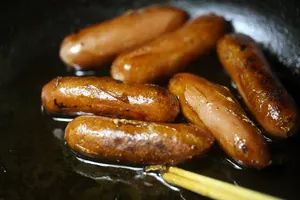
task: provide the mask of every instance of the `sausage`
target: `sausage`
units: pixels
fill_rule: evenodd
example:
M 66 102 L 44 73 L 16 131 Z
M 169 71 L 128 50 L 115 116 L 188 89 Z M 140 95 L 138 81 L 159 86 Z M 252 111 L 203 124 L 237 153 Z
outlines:
M 147 121 L 168 122 L 173 121 L 179 112 L 179 103 L 176 97 L 169 92 L 168 90 L 155 85 L 130 84 L 125 84 L 108 77 L 57 77 L 45 85 L 42 90 L 42 103 L 46 111 L 50 113 L 59 113 L 67 115 L 81 115 L 85 113 L 90 113 L 98 115 L 131 119 L 135 119 Z
M 76 68 L 87 69 L 100 68 L 111 62 L 118 54 L 127 49 L 135 47 L 153 39 L 162 34 L 176 29 L 186 22 L 188 15 L 185 11 L 171 6 L 152 6 L 146 8 L 128 12 L 123 15 L 83 29 L 76 33 L 69 35 L 63 40 L 60 51 L 60 57 L 66 64 Z
M 295 132 L 298 118 L 297 110 L 295 103 L 278 79 L 272 71 L 260 48 L 258 46 L 250 37 L 240 34 L 230 34 L 221 39 L 218 44 L 217 51 L 222 64 L 236 84 L 238 90 L 247 106 L 258 122 L 267 132 L 271 136 L 282 138 L 288 137 Z
M 195 156 L 201 155 L 208 150 L 214 140 L 212 136 L 196 126 L 183 124 L 171 124 L 148 122 L 120 119 L 114 119 L 96 116 L 80 116 L 68 124 L 65 131 L 65 139 L 69 147 L 79 153 L 91 157 L 109 160 L 140 164 L 177 164 L 190 159 Z
M 210 82 L 207 80 L 188 73 L 179 73 L 172 78 L 169 83 L 169 90 L 178 97 L 185 117 L 194 124 L 204 124 L 211 132 L 217 141 L 228 155 L 241 164 L 249 167 L 260 168 L 265 167 L 271 163 L 269 152 L 264 139 L 260 132 L 260 131 L 246 115 L 239 104 L 227 88 Z
M 201 16 L 187 23 L 181 28 L 173 32 L 165 34 L 155 40 L 148 43 L 131 51 L 125 52 L 118 56 L 116 60 L 113 63 L 111 69 L 111 76 L 115 79 L 130 83 L 148 83 L 157 82 L 169 78 L 174 74 L 182 70 L 190 63 L 200 56 L 208 53 L 215 48 L 218 39 L 225 34 L 226 24 L 224 18 L 212 14 L 210 15 Z

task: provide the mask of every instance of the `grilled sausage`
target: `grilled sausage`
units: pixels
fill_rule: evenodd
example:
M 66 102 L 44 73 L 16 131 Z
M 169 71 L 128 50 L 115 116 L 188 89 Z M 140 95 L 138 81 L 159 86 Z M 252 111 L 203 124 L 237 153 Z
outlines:
M 120 80 L 129 83 L 150 83 L 159 81 L 163 79 L 168 78 L 179 71 L 181 71 L 192 61 L 204 54 L 208 53 L 215 48 L 218 39 L 224 35 L 226 24 L 224 18 L 214 15 L 208 15 L 204 16 L 201 16 L 189 22 L 179 29 L 173 32 L 165 34 L 155 40 L 133 50 L 119 55 L 113 63 L 111 70 L 111 74 L 114 79 Z
M 285 138 L 294 133 L 297 122 L 297 109 L 293 100 L 289 95 L 278 79 L 272 71 L 261 50 L 255 42 L 248 36 L 240 34 L 230 34 L 221 39 L 218 45 L 218 55 L 223 65 L 237 86 L 238 90 L 249 109 L 256 119 L 268 133 L 272 136 Z
M 177 98 L 165 89 L 154 85 L 126 84 L 116 81 L 108 77 L 59 77 L 54 79 L 45 85 L 42 90 L 42 103 L 46 111 L 50 113 L 60 113 L 70 115 L 76 115 L 87 113 L 92 113 L 98 115 L 117 117 L 122 118 L 164 122 L 167 121 L 173 121 L 179 112 L 179 104 Z
M 168 124 L 118 119 L 114 119 L 96 116 L 80 116 L 69 123 L 65 131 L 65 138 L 69 147 L 75 151 L 87 156 L 111 160 L 115 160 L 132 163 L 141 164 L 176 164 L 200 155 L 204 153 L 212 144 L 214 139 L 211 135 L 192 125 L 178 124 Z
M 262 168 L 270 164 L 270 156 L 264 139 L 259 130 L 249 119 L 233 96 L 227 88 L 210 82 L 205 79 L 186 73 L 181 73 L 174 76 L 170 81 L 169 88 L 172 93 L 178 96 L 185 117 L 195 124 L 203 124 L 208 128 L 225 151 L 230 156 L 239 163 L 249 167 Z
M 61 45 L 60 54 L 61 59 L 67 64 L 76 68 L 87 69 L 96 68 L 100 68 L 111 62 L 118 54 L 127 49 L 135 47 L 153 39 L 164 33 L 172 31 L 179 27 L 188 19 L 188 15 L 185 11 L 169 6 L 154 6 L 134 11 L 128 12 L 121 16 L 83 29 L 77 33 L 72 34 L 66 37 Z

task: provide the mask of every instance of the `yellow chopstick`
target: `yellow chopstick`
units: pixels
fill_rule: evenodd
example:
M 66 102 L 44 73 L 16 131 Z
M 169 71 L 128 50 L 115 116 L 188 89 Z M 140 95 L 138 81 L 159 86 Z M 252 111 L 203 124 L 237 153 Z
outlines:
M 173 167 L 165 168 L 161 167 L 161 169 L 166 169 L 162 173 L 162 178 L 167 182 L 173 185 L 181 187 L 199 194 L 213 199 L 226 200 L 269 200 L 279 200 L 280 198 L 272 196 L 255 191 L 242 187 L 238 186 L 225 182 L 201 175 L 184 170 L 179 168 Z

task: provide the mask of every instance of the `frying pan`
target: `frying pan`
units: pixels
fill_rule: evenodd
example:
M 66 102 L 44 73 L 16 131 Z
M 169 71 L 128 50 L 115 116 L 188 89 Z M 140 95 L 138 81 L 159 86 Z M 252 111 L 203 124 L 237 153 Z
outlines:
M 299 89 L 300 83 L 300 4 L 295 0 L 267 0 L 263 1 L 231 0 L 223 1 L 219 0 L 179 1 L 137 0 L 133 1 L 127 0 L 110 1 L 106 0 L 68 0 L 62 1 L 56 0 L 8 1 L 1 1 L 0 10 L 0 127 L 0 199 L 144 199 L 206 199 L 187 191 L 168 187 L 152 177 L 145 177 L 138 166 L 123 166 L 109 165 L 80 158 L 75 155 L 66 148 L 62 139 L 65 122 L 59 122 L 42 113 L 40 107 L 40 94 L 41 88 L 47 81 L 59 75 L 71 75 L 75 73 L 67 69 L 57 56 L 60 43 L 64 36 L 83 27 L 112 17 L 120 14 L 126 10 L 157 3 L 170 3 L 185 9 L 193 15 L 197 15 L 212 12 L 224 16 L 230 21 L 235 31 L 250 35 L 261 44 L 274 70 L 290 93 L 298 103 L 300 99 Z M 273 195 L 289 199 L 299 199 L 298 177 L 300 177 L 299 136 L 282 141 L 271 141 L 270 146 L 274 162 L 272 166 L 260 171 L 235 167 L 220 150 L 216 147 L 204 157 L 184 164 L 179 167 L 198 173 Z M 205 59 L 201 59 L 187 69 L 193 72 L 199 74 L 213 81 L 230 86 L 230 80 L 221 67 L 213 53 Z M 107 75 L 109 71 L 99 71 L 95 75 Z

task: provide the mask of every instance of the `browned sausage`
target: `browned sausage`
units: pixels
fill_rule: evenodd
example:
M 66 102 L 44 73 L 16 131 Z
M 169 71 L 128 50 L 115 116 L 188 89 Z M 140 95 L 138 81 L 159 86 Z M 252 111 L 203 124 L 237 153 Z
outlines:
M 153 6 L 129 12 L 128 12 L 121 16 L 83 29 L 77 33 L 72 34 L 66 37 L 61 45 L 60 54 L 61 59 L 67 64 L 76 68 L 88 69 L 93 68 L 100 68 L 110 62 L 120 53 L 125 50 L 142 44 L 153 39 L 162 34 L 176 29 L 182 25 L 188 18 L 188 16 L 186 12 L 177 8 L 166 6 Z
M 224 18 L 214 15 L 207 15 L 205 16 L 201 16 L 193 20 L 186 24 L 181 28 L 173 32 L 165 34 L 157 39 L 129 52 L 125 52 L 119 56 L 117 58 L 113 63 L 111 71 L 111 75 L 115 79 L 130 83 L 134 82 L 141 83 L 148 83 L 160 81 L 161 79 L 168 78 L 177 72 L 182 70 L 192 61 L 204 54 L 208 53 L 215 48 L 217 40 L 224 35 L 226 27 Z
M 202 125 L 202 123 L 208 128 L 225 151 L 230 156 L 238 162 L 249 167 L 262 168 L 270 164 L 270 156 L 264 139 L 259 130 L 249 119 L 233 96 L 227 88 L 210 82 L 205 79 L 186 73 L 181 73 L 174 76 L 170 81 L 169 88 L 172 93 L 178 96 L 185 117 L 193 123 Z
M 173 121 L 179 112 L 179 104 L 177 98 L 165 89 L 154 85 L 131 84 L 131 85 L 122 83 L 107 77 L 59 77 L 54 79 L 45 85 L 42 90 L 42 103 L 46 111 L 50 113 L 60 113 L 72 115 L 77 114 L 92 113 L 97 115 L 110 116 L 122 118 L 164 122 L 167 121 Z
M 289 95 L 278 79 L 272 71 L 261 50 L 255 42 L 248 36 L 240 34 L 230 34 L 221 39 L 218 45 L 218 55 L 223 65 L 237 86 L 238 90 L 249 109 L 255 117 L 256 119 L 271 136 L 282 137 L 287 137 L 295 132 L 295 128 L 297 123 L 297 109 L 293 100 Z
M 141 164 L 176 164 L 200 155 L 204 153 L 212 144 L 214 140 L 212 136 L 194 125 L 176 124 L 168 124 L 119 119 L 114 119 L 96 116 L 81 116 L 69 123 L 65 131 L 65 138 L 70 148 L 84 155 L 99 158 Z

